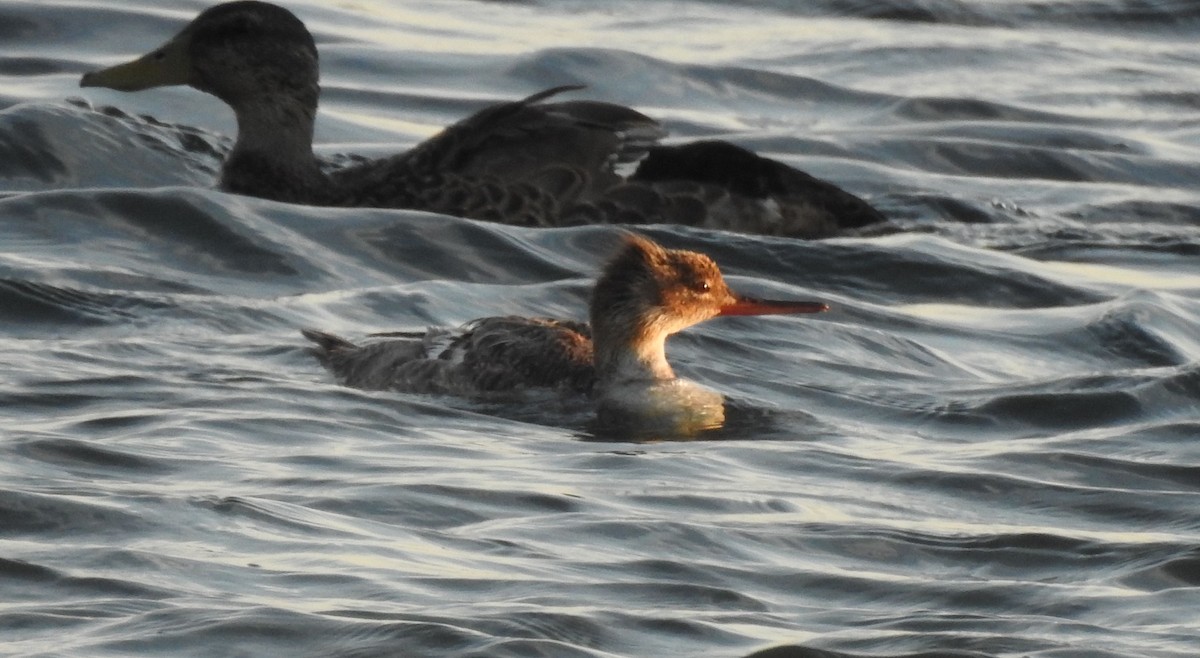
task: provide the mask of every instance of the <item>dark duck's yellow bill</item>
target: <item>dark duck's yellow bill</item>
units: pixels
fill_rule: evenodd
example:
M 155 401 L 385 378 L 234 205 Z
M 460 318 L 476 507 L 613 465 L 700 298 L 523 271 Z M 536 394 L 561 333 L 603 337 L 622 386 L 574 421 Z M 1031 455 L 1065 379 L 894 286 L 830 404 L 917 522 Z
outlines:
M 191 34 L 184 32 L 153 51 L 137 59 L 111 67 L 86 73 L 80 81 L 80 87 L 100 87 L 129 92 L 139 91 L 155 87 L 190 84 L 191 67 L 188 49 Z

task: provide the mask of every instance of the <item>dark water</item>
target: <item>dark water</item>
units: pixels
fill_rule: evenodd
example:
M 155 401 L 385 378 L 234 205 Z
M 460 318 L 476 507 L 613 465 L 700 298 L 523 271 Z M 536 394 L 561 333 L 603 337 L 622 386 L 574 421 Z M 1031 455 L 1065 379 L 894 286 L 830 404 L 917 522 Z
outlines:
M 665 120 L 677 137 L 723 136 L 846 186 L 895 219 L 872 234 L 809 242 L 657 227 L 656 240 L 712 254 L 742 291 L 827 300 L 835 310 L 820 317 L 731 319 L 688 330 L 669 344 L 678 372 L 727 395 L 730 423 L 707 441 L 645 441 L 594 432 L 588 409 L 544 399 L 521 407 L 339 388 L 304 351 L 298 327 L 314 326 L 350 335 L 448 324 L 506 312 L 582 317 L 591 279 L 617 238 L 614 228 L 526 230 L 404 211 L 311 209 L 230 196 L 208 189 L 234 124 L 217 101 L 183 88 L 124 95 L 76 88 L 79 73 L 147 51 L 165 39 L 205 3 L 80 5 L 0 1 L 0 495 L 0 654 L 27 656 L 688 656 L 788 658 L 875 656 L 1193 657 L 1200 653 L 1200 5 L 1179 0 L 1020 2 L 737 2 L 293 3 L 319 38 L 326 91 L 318 132 L 321 154 L 396 152 L 486 103 L 558 84 L 587 83 L 586 95 L 630 104 Z

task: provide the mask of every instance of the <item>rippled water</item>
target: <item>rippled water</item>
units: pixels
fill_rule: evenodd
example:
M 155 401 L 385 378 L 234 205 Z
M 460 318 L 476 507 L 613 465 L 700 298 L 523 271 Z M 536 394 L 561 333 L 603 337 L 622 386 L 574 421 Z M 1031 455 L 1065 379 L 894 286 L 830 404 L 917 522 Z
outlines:
M 814 242 L 657 227 L 648 232 L 664 244 L 709 252 L 745 292 L 828 300 L 828 315 L 715 321 L 672 338 L 669 352 L 680 373 L 728 396 L 730 421 L 708 441 L 644 441 L 593 432 L 589 410 L 547 401 L 517 406 L 339 388 L 307 353 L 296 329 L 310 325 L 349 335 L 450 324 L 504 312 L 582 317 L 591 279 L 618 236 L 612 227 L 532 231 L 406 211 L 313 209 L 225 195 L 209 189 L 234 122 L 218 101 L 183 88 L 129 95 L 76 88 L 80 73 L 150 50 L 205 5 L 127 0 L 92 6 L 0 0 L 0 577 L 0 654 L 40 656 L 748 656 L 1200 656 L 1200 8 L 1185 0 L 821 2 L 737 2 L 291 3 L 318 36 L 326 91 L 317 133 L 322 155 L 393 153 L 482 105 L 559 84 L 586 83 L 585 96 L 627 103 L 665 120 L 677 137 L 724 136 L 847 187 L 894 219 L 872 233 Z

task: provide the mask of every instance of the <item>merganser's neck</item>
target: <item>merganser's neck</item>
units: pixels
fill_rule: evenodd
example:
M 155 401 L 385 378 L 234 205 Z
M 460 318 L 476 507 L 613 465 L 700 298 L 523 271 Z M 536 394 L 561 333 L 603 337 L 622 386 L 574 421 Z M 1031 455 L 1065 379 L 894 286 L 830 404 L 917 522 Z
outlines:
M 675 375 L 666 358 L 665 347 L 667 333 L 655 330 L 644 322 L 627 323 L 619 317 L 610 316 L 602 318 L 593 318 L 593 340 L 597 379 L 597 387 L 602 390 L 627 384 L 663 382 L 675 379 Z

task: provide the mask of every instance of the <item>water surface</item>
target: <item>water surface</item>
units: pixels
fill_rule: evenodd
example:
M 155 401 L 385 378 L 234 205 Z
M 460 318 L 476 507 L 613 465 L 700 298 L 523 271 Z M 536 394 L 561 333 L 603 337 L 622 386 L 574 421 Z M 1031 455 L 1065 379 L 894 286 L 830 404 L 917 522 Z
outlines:
M 408 211 L 315 209 L 227 195 L 210 189 L 234 123 L 221 103 L 186 88 L 127 94 L 76 87 L 81 73 L 140 54 L 161 43 L 207 3 L 127 1 L 88 5 L 0 0 L 0 634 L 5 654 L 25 656 L 749 656 L 1194 657 L 1200 644 L 1200 187 L 1200 11 L 1184 1 L 930 2 L 610 2 L 291 3 L 319 40 L 325 92 L 317 138 L 321 155 L 384 154 L 406 148 L 483 105 L 560 84 L 587 84 L 580 96 L 626 103 L 662 119 L 677 139 L 721 136 L 838 183 L 874 203 L 893 221 L 868 233 L 812 242 L 653 226 L 655 240 L 712 254 L 741 291 L 830 302 L 826 315 L 719 320 L 678 335 L 668 348 L 679 373 L 727 396 L 730 423 L 700 442 L 598 432 L 579 403 L 499 404 L 339 388 L 305 351 L 300 326 L 347 334 L 451 324 L 505 312 L 582 318 L 592 278 L 619 237 L 611 226 L 532 231 Z

